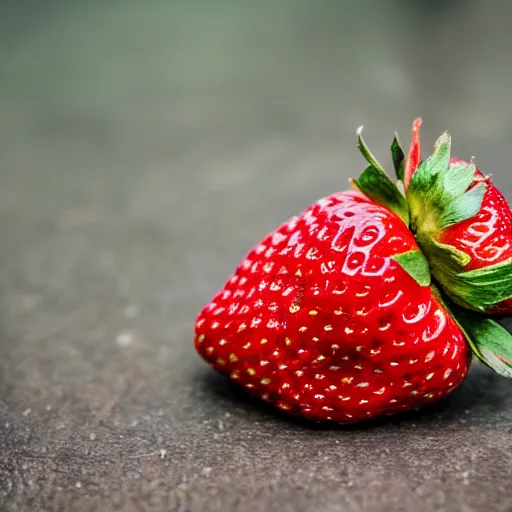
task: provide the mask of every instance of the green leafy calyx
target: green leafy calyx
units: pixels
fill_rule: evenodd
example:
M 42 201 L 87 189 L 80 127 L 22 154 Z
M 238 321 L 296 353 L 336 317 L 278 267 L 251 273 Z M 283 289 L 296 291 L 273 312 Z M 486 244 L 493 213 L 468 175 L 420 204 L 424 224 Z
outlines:
M 456 163 L 450 166 L 450 154 L 451 138 L 446 132 L 435 143 L 433 154 L 419 165 L 417 169 L 412 175 L 407 192 L 407 198 L 410 209 L 411 230 L 419 235 L 436 238 L 443 229 L 468 219 L 476 214 L 480 209 L 487 185 L 483 181 L 472 186 L 476 169 L 475 165 L 471 163 Z
M 421 119 L 417 119 L 413 125 L 413 136 L 409 153 L 404 155 L 396 135 L 391 145 L 391 153 L 398 182 L 393 182 L 363 141 L 360 128 L 357 133 L 359 148 L 369 165 L 357 179 L 351 181 L 353 186 L 376 202 L 385 206 L 398 215 L 413 233 L 427 264 L 428 278 L 432 275 L 452 301 L 464 308 L 486 313 L 502 301 L 512 297 L 512 261 L 471 271 L 465 269 L 472 259 L 468 254 L 441 241 L 445 230 L 476 215 L 480 211 L 487 186 L 487 180 L 475 178 L 476 168 L 473 162 L 450 161 L 451 139 L 449 133 L 443 133 L 436 142 L 432 154 L 423 161 L 421 155 L 420 133 Z M 402 261 L 396 260 L 420 283 L 426 282 L 427 273 L 416 274 L 416 267 L 403 257 Z M 415 259 L 415 264 L 421 260 Z

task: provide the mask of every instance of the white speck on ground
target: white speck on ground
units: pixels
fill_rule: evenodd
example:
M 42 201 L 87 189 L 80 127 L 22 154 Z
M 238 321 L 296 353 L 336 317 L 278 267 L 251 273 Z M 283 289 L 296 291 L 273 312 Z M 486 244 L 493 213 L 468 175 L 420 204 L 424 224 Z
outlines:
M 131 331 L 122 331 L 117 335 L 116 340 L 117 345 L 121 347 L 127 347 L 131 345 L 133 343 L 134 339 L 134 333 Z

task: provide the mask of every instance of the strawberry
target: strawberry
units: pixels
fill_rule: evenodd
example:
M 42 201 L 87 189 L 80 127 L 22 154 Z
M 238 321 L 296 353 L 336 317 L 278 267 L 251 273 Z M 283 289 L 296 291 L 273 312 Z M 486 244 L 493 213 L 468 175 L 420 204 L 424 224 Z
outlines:
M 352 185 L 356 190 L 336 193 L 321 199 L 265 237 L 244 259 L 224 286 L 198 316 L 195 327 L 195 346 L 200 355 L 216 370 L 226 375 L 250 393 L 290 413 L 321 421 L 328 420 L 349 423 L 419 407 L 437 400 L 453 391 L 467 375 L 473 353 L 500 374 L 512 377 L 512 336 L 495 322 L 462 306 L 468 295 L 447 289 L 442 280 L 432 281 L 441 266 L 439 260 L 433 265 L 431 257 L 449 258 L 448 264 L 455 268 L 454 255 L 463 250 L 429 237 L 440 233 L 431 227 L 443 227 L 443 209 L 429 197 L 421 203 L 421 180 L 426 174 L 425 167 L 438 165 L 444 147 L 439 141 L 430 160 L 419 163 L 419 122 L 416 122 L 411 151 L 406 159 L 395 138 L 391 147 L 396 170 L 403 185 L 397 186 L 387 176 L 359 136 L 359 147 L 370 165 Z M 419 216 L 419 212 L 435 204 L 432 215 Z M 455 188 L 447 178 L 446 185 L 453 197 Z M 463 296 L 463 300 L 453 300 L 453 294 Z M 468 219 L 459 214 L 461 226 Z M 407 189 L 407 200 L 399 189 Z

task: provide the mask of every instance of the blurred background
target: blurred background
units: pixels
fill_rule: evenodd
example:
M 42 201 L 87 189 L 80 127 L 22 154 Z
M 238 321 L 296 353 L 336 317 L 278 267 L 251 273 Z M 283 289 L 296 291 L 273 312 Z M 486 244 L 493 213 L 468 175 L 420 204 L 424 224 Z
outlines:
M 0 499 L 9 506 L 81 510 L 86 496 L 95 507 L 123 506 L 152 489 L 173 485 L 166 502 L 196 499 L 198 510 L 227 509 L 228 491 L 219 499 L 212 489 L 228 485 L 217 473 L 230 474 L 233 497 L 250 481 L 253 511 L 276 484 L 292 490 L 305 507 L 318 499 L 303 490 L 316 487 L 326 502 L 315 510 L 333 510 L 344 484 L 332 476 L 336 464 L 311 465 L 301 478 L 297 469 L 304 463 L 278 458 L 267 435 L 281 436 L 281 445 L 306 437 L 316 455 L 322 451 L 302 428 L 234 398 L 193 353 L 192 336 L 193 320 L 245 253 L 263 235 L 319 197 L 347 187 L 347 178 L 358 174 L 365 165 L 355 146 L 355 129 L 364 123 L 366 140 L 380 160 L 389 165 L 388 148 L 396 129 L 407 146 L 412 119 L 422 115 L 425 151 L 444 129 L 453 133 L 453 154 L 466 159 L 473 156 L 510 199 L 512 176 L 508 163 L 512 130 L 511 3 L 497 0 L 408 0 L 153 1 L 16 1 L 0 2 L 0 445 Z M 347 444 L 344 455 L 360 478 L 348 495 L 363 507 L 392 489 L 396 500 L 420 511 L 426 502 L 433 506 L 438 487 L 464 485 L 455 468 L 464 457 L 433 461 L 425 470 L 435 488 L 414 484 L 414 464 L 406 461 L 385 486 L 368 488 L 373 475 Z M 501 418 L 507 389 L 497 386 L 484 397 L 469 386 L 450 406 L 435 413 L 446 422 L 424 435 L 436 436 L 464 416 L 465 407 L 474 406 L 475 427 L 501 429 L 488 418 Z M 497 472 L 492 489 L 483 476 L 474 493 L 443 494 L 470 507 L 506 497 Z M 253 442 L 273 456 L 252 470 L 243 464 Z M 374 451 L 392 442 L 395 425 L 388 425 L 375 439 Z M 509 436 L 484 440 L 491 447 L 511 454 Z M 422 451 L 413 429 L 403 437 L 403 447 Z M 484 372 L 472 378 L 491 389 L 495 379 Z M 289 471 L 272 477 L 272 459 Z M 492 476 L 494 468 L 482 465 L 479 471 Z M 239 418 L 230 431 L 229 415 Z M 314 438 L 328 443 L 326 432 Z M 427 464 L 433 454 L 424 446 Z M 283 498 L 281 511 L 292 503 Z M 226 452 L 227 443 L 239 451 Z

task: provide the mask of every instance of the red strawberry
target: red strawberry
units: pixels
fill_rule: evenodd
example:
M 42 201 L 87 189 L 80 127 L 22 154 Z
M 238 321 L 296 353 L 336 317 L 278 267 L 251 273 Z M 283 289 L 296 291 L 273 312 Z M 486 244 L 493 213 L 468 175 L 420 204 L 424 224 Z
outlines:
M 318 420 L 334 420 L 347 423 L 418 407 L 447 395 L 460 384 L 468 372 L 472 348 L 477 356 L 502 374 L 511 376 L 507 360 L 512 354 L 508 347 L 512 337 L 491 320 L 470 317 L 448 301 L 431 285 L 429 265 L 410 230 L 408 204 L 360 139 L 360 149 L 371 164 L 353 184 L 359 190 L 334 194 L 320 200 L 270 234 L 246 256 L 224 287 L 200 313 L 196 322 L 195 346 L 202 357 L 218 371 L 225 374 L 253 394 L 291 413 Z M 403 155 L 395 138 L 392 148 L 398 174 L 404 170 Z M 404 167 L 415 166 L 410 155 Z

